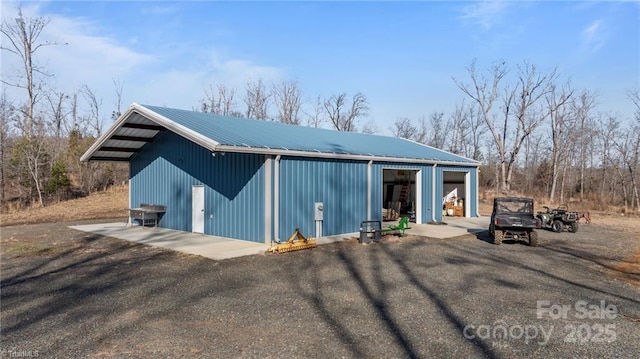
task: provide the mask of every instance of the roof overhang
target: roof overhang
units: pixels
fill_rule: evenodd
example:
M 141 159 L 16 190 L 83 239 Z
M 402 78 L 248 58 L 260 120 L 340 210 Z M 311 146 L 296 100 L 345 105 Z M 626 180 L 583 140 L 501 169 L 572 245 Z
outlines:
M 176 123 L 134 102 L 114 123 L 81 157 L 81 161 L 129 161 L 134 154 L 140 151 L 145 144 L 153 141 L 158 134 L 166 130 L 172 131 L 214 152 L 218 143 L 198 133 Z
M 362 154 L 347 154 L 328 152 L 279 149 L 260 147 L 223 145 L 199 133 L 177 123 L 141 105 L 133 103 L 112 125 L 81 157 L 81 161 L 129 161 L 133 155 L 139 152 L 145 144 L 152 142 L 159 133 L 169 130 L 213 152 L 248 153 L 278 156 L 287 156 L 366 161 L 408 163 L 478 167 L 480 162 L 447 161 L 419 158 L 390 157 Z

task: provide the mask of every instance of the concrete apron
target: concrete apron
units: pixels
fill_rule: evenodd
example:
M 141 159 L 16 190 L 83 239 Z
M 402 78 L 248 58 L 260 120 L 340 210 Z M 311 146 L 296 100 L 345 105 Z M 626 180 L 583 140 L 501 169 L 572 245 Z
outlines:
M 125 240 L 132 242 L 165 248 L 218 260 L 263 253 L 268 249 L 268 245 L 240 240 L 236 240 L 200 234 L 173 230 L 164 228 L 154 227 L 128 226 L 124 223 L 102 223 L 97 224 L 70 226 L 70 228 L 77 230 Z
M 128 226 L 124 223 L 102 223 L 97 224 L 69 226 L 73 229 L 142 244 L 161 247 L 217 260 L 264 253 L 268 250 L 269 245 L 252 242 L 179 231 L 157 227 Z M 446 225 L 420 224 L 410 223 L 411 229 L 407 230 L 404 234 L 433 238 L 443 239 L 478 233 L 488 230 L 489 217 L 468 218 L 456 217 L 444 217 Z M 318 244 L 326 244 L 339 241 L 359 238 L 359 232 L 347 234 L 318 238 Z M 383 228 L 388 227 L 391 222 L 383 222 Z
M 406 232 L 414 235 L 443 239 L 456 237 L 471 234 L 477 234 L 484 231 L 488 231 L 490 219 L 489 217 L 474 217 L 470 218 L 460 217 L 444 217 L 443 220 L 446 224 L 423 224 L 417 225 L 414 223 L 409 224 L 412 229 Z
M 444 239 L 457 237 L 471 234 L 474 235 L 484 231 L 488 231 L 490 219 L 489 217 L 474 217 L 470 218 L 458 217 L 444 217 L 443 219 L 445 224 L 424 224 L 408 223 L 411 229 L 405 230 L 405 235 L 411 235 L 430 238 Z M 359 232 L 340 235 L 324 237 L 318 239 L 318 244 L 326 244 L 346 240 L 355 239 L 359 238 Z M 382 222 L 382 229 L 387 228 L 391 225 L 397 225 L 398 221 Z M 394 231 L 393 234 L 400 234 L 400 231 Z

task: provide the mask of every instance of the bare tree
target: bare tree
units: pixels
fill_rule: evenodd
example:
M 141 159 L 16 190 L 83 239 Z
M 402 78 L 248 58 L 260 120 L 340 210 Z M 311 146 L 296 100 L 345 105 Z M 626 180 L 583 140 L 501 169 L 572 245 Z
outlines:
M 49 111 L 51 120 L 49 125 L 52 131 L 53 138 L 50 139 L 51 144 L 50 149 L 51 155 L 51 164 L 57 160 L 59 155 L 63 153 L 67 141 L 64 137 L 67 135 L 66 130 L 68 128 L 67 121 L 68 111 L 65 106 L 65 103 L 70 97 L 62 91 L 58 92 L 52 89 L 46 96 L 47 102 L 49 106 Z
M 316 100 L 313 105 L 312 111 L 310 113 L 304 112 L 307 117 L 307 126 L 315 128 L 320 128 L 325 120 L 323 116 L 324 111 L 323 102 L 320 96 L 317 96 Z
M 481 145 L 482 139 L 487 130 L 485 123 L 477 108 L 472 104 L 465 104 L 464 99 L 460 105 L 460 111 L 463 115 L 465 119 L 463 125 L 467 131 L 467 137 L 465 141 L 465 156 L 477 160 L 481 160 L 482 156 L 481 151 Z
M 7 150 L 8 148 L 7 141 L 9 137 L 10 123 L 14 115 L 14 111 L 13 107 L 7 98 L 5 90 L 1 92 L 0 99 L 0 202 L 3 202 L 5 198 L 5 190 L 6 184 L 5 167 L 7 163 Z
M 226 116 L 238 117 L 242 117 L 242 114 L 236 110 L 235 95 L 236 90 L 235 89 L 224 84 L 219 84 L 217 88 L 218 90 L 218 96 L 220 100 L 220 105 L 221 115 Z
M 417 128 L 410 119 L 405 117 L 406 118 L 400 118 L 395 121 L 393 127 L 389 127 L 395 137 L 407 139 L 414 139 L 417 132 Z
M 483 74 L 478 73 L 476 65 L 476 60 L 473 60 L 467 71 L 471 80 L 471 84 L 466 84 L 454 78 L 455 84 L 469 97 L 477 104 L 480 116 L 484 122 L 491 135 L 497 152 L 498 161 L 503 168 L 506 161 L 506 150 L 503 138 L 507 134 L 500 134 L 499 130 L 495 122 L 495 116 L 493 109 L 500 96 L 500 89 L 501 83 L 508 72 L 506 64 L 504 61 L 494 64 L 489 73 L 490 78 Z M 503 175 L 502 183 L 499 187 L 503 189 L 506 185 Z
M 635 206 L 640 210 L 640 199 L 638 187 L 637 171 L 640 161 L 640 130 L 638 126 L 634 126 L 631 128 L 622 130 L 614 138 L 613 145 L 616 152 L 617 164 L 616 168 L 622 181 L 623 188 L 624 204 L 626 210 L 630 204 L 631 208 Z M 622 173 L 627 171 L 628 177 Z
M 416 131 L 413 137 L 413 140 L 419 143 L 425 144 L 429 141 L 427 139 L 430 132 L 430 128 L 429 124 L 424 116 L 421 116 L 416 127 Z
M 448 125 L 443 119 L 445 113 L 439 112 L 433 112 L 429 117 L 428 123 L 429 125 L 430 131 L 428 132 L 426 144 L 433 147 L 440 149 L 444 149 L 447 141 L 447 129 Z
M 601 164 L 600 179 L 600 200 L 604 202 L 609 199 L 604 197 L 610 195 L 615 195 L 616 189 L 608 173 L 610 168 L 617 166 L 612 150 L 615 137 L 618 135 L 618 131 L 620 124 L 616 117 L 600 114 L 597 123 L 598 141 L 599 139 L 601 150 L 601 156 L 600 160 Z
M 3 22 L 0 27 L 0 31 L 8 41 L 1 41 L 0 49 L 7 51 L 19 57 L 23 67 L 13 78 L 13 80 L 7 80 L 8 77 L 3 76 L 1 82 L 9 86 L 21 88 L 27 91 L 27 102 L 24 108 L 23 113 L 27 120 L 25 124 L 26 136 L 30 136 L 36 102 L 38 102 L 42 86 L 42 83 L 38 80 L 37 75 L 49 76 L 45 71 L 43 67 L 36 64 L 34 56 L 42 47 L 57 44 L 49 42 L 39 42 L 39 38 L 45 28 L 50 22 L 49 18 L 42 17 L 32 18 L 23 16 L 22 7 L 18 7 L 18 15 L 15 19 L 15 23 L 7 23 Z
M 70 97 L 62 91 L 58 92 L 53 90 L 46 94 L 46 98 L 51 112 L 52 120 L 52 125 L 54 133 L 55 138 L 62 138 L 67 127 L 66 120 L 67 112 L 64 107 L 65 100 L 66 100 Z
M 550 203 L 554 203 L 557 184 L 560 173 L 560 166 L 562 165 L 565 172 L 568 165 L 569 153 L 574 144 L 574 135 L 576 126 L 575 121 L 575 116 L 571 111 L 570 105 L 568 102 L 573 93 L 573 89 L 568 85 L 559 90 L 554 86 L 549 93 L 545 96 L 549 113 L 551 133 L 551 186 L 549 196 Z
M 579 142 L 580 153 L 579 154 L 580 178 L 579 182 L 580 188 L 580 202 L 584 201 L 585 183 L 585 175 L 587 160 L 587 155 L 589 151 L 593 146 L 593 138 L 592 129 L 594 126 L 592 118 L 592 113 L 596 100 L 596 96 L 585 89 L 578 94 L 577 98 L 572 101 L 572 111 L 576 119 L 576 124 L 577 128 L 575 134 L 575 140 Z M 589 162 L 593 165 L 593 160 Z
M 268 110 L 270 94 L 267 92 L 265 87 L 261 78 L 259 78 L 257 82 L 250 80 L 246 86 L 246 96 L 244 101 L 247 106 L 246 117 L 262 120 L 268 119 Z
M 34 116 L 30 121 L 25 117 L 18 117 L 15 119 L 16 125 L 23 135 L 17 142 L 13 149 L 12 163 L 16 167 L 14 173 L 20 175 L 24 172 L 28 173 L 28 177 L 32 180 L 33 187 L 30 189 L 35 189 L 35 193 L 41 206 L 45 205 L 43 196 L 44 184 L 47 168 L 46 167 L 49 163 L 49 158 L 48 147 L 46 141 L 47 133 L 45 123 L 43 116 Z M 30 135 L 26 137 L 27 127 L 29 127 Z M 27 112 L 26 108 L 23 112 Z
M 353 132 L 357 131 L 357 125 L 356 121 L 360 118 L 367 116 L 369 108 L 369 104 L 365 95 L 361 93 L 357 93 L 353 96 L 350 106 L 346 100 L 346 92 L 338 95 L 334 95 L 324 101 L 324 107 L 327 116 L 334 128 L 339 131 L 346 131 Z
M 302 122 L 299 115 L 302 104 L 302 94 L 297 81 L 284 81 L 277 85 L 274 85 L 272 93 L 273 93 L 273 98 L 278 110 L 278 120 L 282 123 L 298 125 Z
M 90 125 L 95 132 L 96 137 L 100 137 L 102 133 L 103 120 L 100 116 L 100 112 L 102 104 L 102 99 L 98 98 L 94 91 L 86 84 L 81 87 L 80 93 L 81 92 L 87 102 L 89 109 L 89 114 L 87 119 Z
M 635 107 L 635 111 L 634 115 L 637 122 L 640 123 L 640 89 L 636 89 L 634 90 L 628 90 L 627 93 L 627 97 L 631 100 Z
M 454 79 L 457 86 L 479 106 L 480 112 L 491 135 L 500 158 L 501 190 L 506 192 L 510 191 L 511 181 L 519 153 L 525 140 L 548 116 L 549 112 L 541 108 L 539 102 L 551 89 L 557 77 L 556 69 L 546 73 L 542 73 L 533 65 L 525 63 L 518 67 L 517 78 L 513 86 L 507 85 L 501 88 L 501 83 L 508 72 L 506 62 L 500 62 L 494 65 L 489 72 L 489 77 L 477 72 L 475 59 L 467 69 L 471 80 L 471 84 L 466 84 Z M 503 104 L 499 114 L 502 121 L 498 122 L 494 107 L 498 100 Z
M 467 148 L 469 144 L 469 136 L 468 117 L 467 108 L 465 107 L 464 102 L 460 105 L 456 105 L 454 110 L 447 122 L 447 126 L 450 130 L 449 131 L 448 151 L 455 154 L 463 155 L 469 152 Z
M 375 134 L 378 132 L 378 128 L 374 121 L 372 120 L 370 120 L 368 121 L 362 125 L 360 132 L 366 134 Z
M 121 115 L 122 113 L 121 111 L 122 101 L 124 82 L 120 80 L 113 79 L 114 88 L 116 97 L 115 106 L 115 110 L 113 111 L 111 116 L 113 121 L 117 120 Z
M 17 127 L 21 132 L 21 137 L 13 151 L 16 156 L 12 159 L 29 173 L 35 187 L 40 204 L 44 206 L 42 192 L 43 174 L 46 163 L 45 158 L 47 154 L 44 142 L 46 135 L 45 122 L 41 115 L 37 120 L 35 107 L 42 94 L 43 83 L 40 76 L 49 76 L 43 67 L 36 63 L 35 55 L 43 46 L 55 45 L 55 43 L 39 41 L 41 34 L 51 20 L 43 17 L 32 18 L 24 16 L 20 6 L 17 15 L 13 23 L 3 21 L 0 27 L 3 39 L 0 45 L 0 49 L 18 57 L 21 61 L 22 69 L 12 76 L 2 76 L 0 80 L 3 84 L 26 90 L 26 104 L 16 107 L 23 117 L 16 119 Z
M 619 158 L 623 165 L 629 176 L 631 200 L 630 203 L 631 207 L 635 206 L 636 210 L 640 211 L 640 191 L 638 187 L 640 180 L 638 173 L 640 172 L 640 94 L 636 91 L 634 92 L 628 92 L 628 98 L 633 102 L 636 107 L 635 111 L 636 123 L 632 125 L 627 129 L 614 138 L 614 146 L 619 154 Z
M 235 89 L 224 84 L 220 84 L 214 89 L 213 85 L 209 85 L 209 90 L 205 90 L 205 98 L 200 101 L 200 111 L 225 116 L 242 117 L 242 114 L 235 110 L 236 105 L 234 97 L 235 97 Z

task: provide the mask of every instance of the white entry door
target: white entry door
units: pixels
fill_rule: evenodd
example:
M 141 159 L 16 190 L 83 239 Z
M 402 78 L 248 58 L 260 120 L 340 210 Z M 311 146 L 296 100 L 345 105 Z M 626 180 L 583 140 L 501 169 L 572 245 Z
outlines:
M 204 233 L 205 208 L 204 191 L 204 186 L 192 186 L 192 232 L 197 233 Z

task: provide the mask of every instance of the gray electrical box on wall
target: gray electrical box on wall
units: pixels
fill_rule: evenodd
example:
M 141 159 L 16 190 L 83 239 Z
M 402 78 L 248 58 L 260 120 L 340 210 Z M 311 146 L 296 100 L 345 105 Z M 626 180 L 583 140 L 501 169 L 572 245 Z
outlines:
M 314 204 L 314 220 L 317 221 L 323 221 L 323 203 L 321 202 L 317 202 L 315 203 Z

